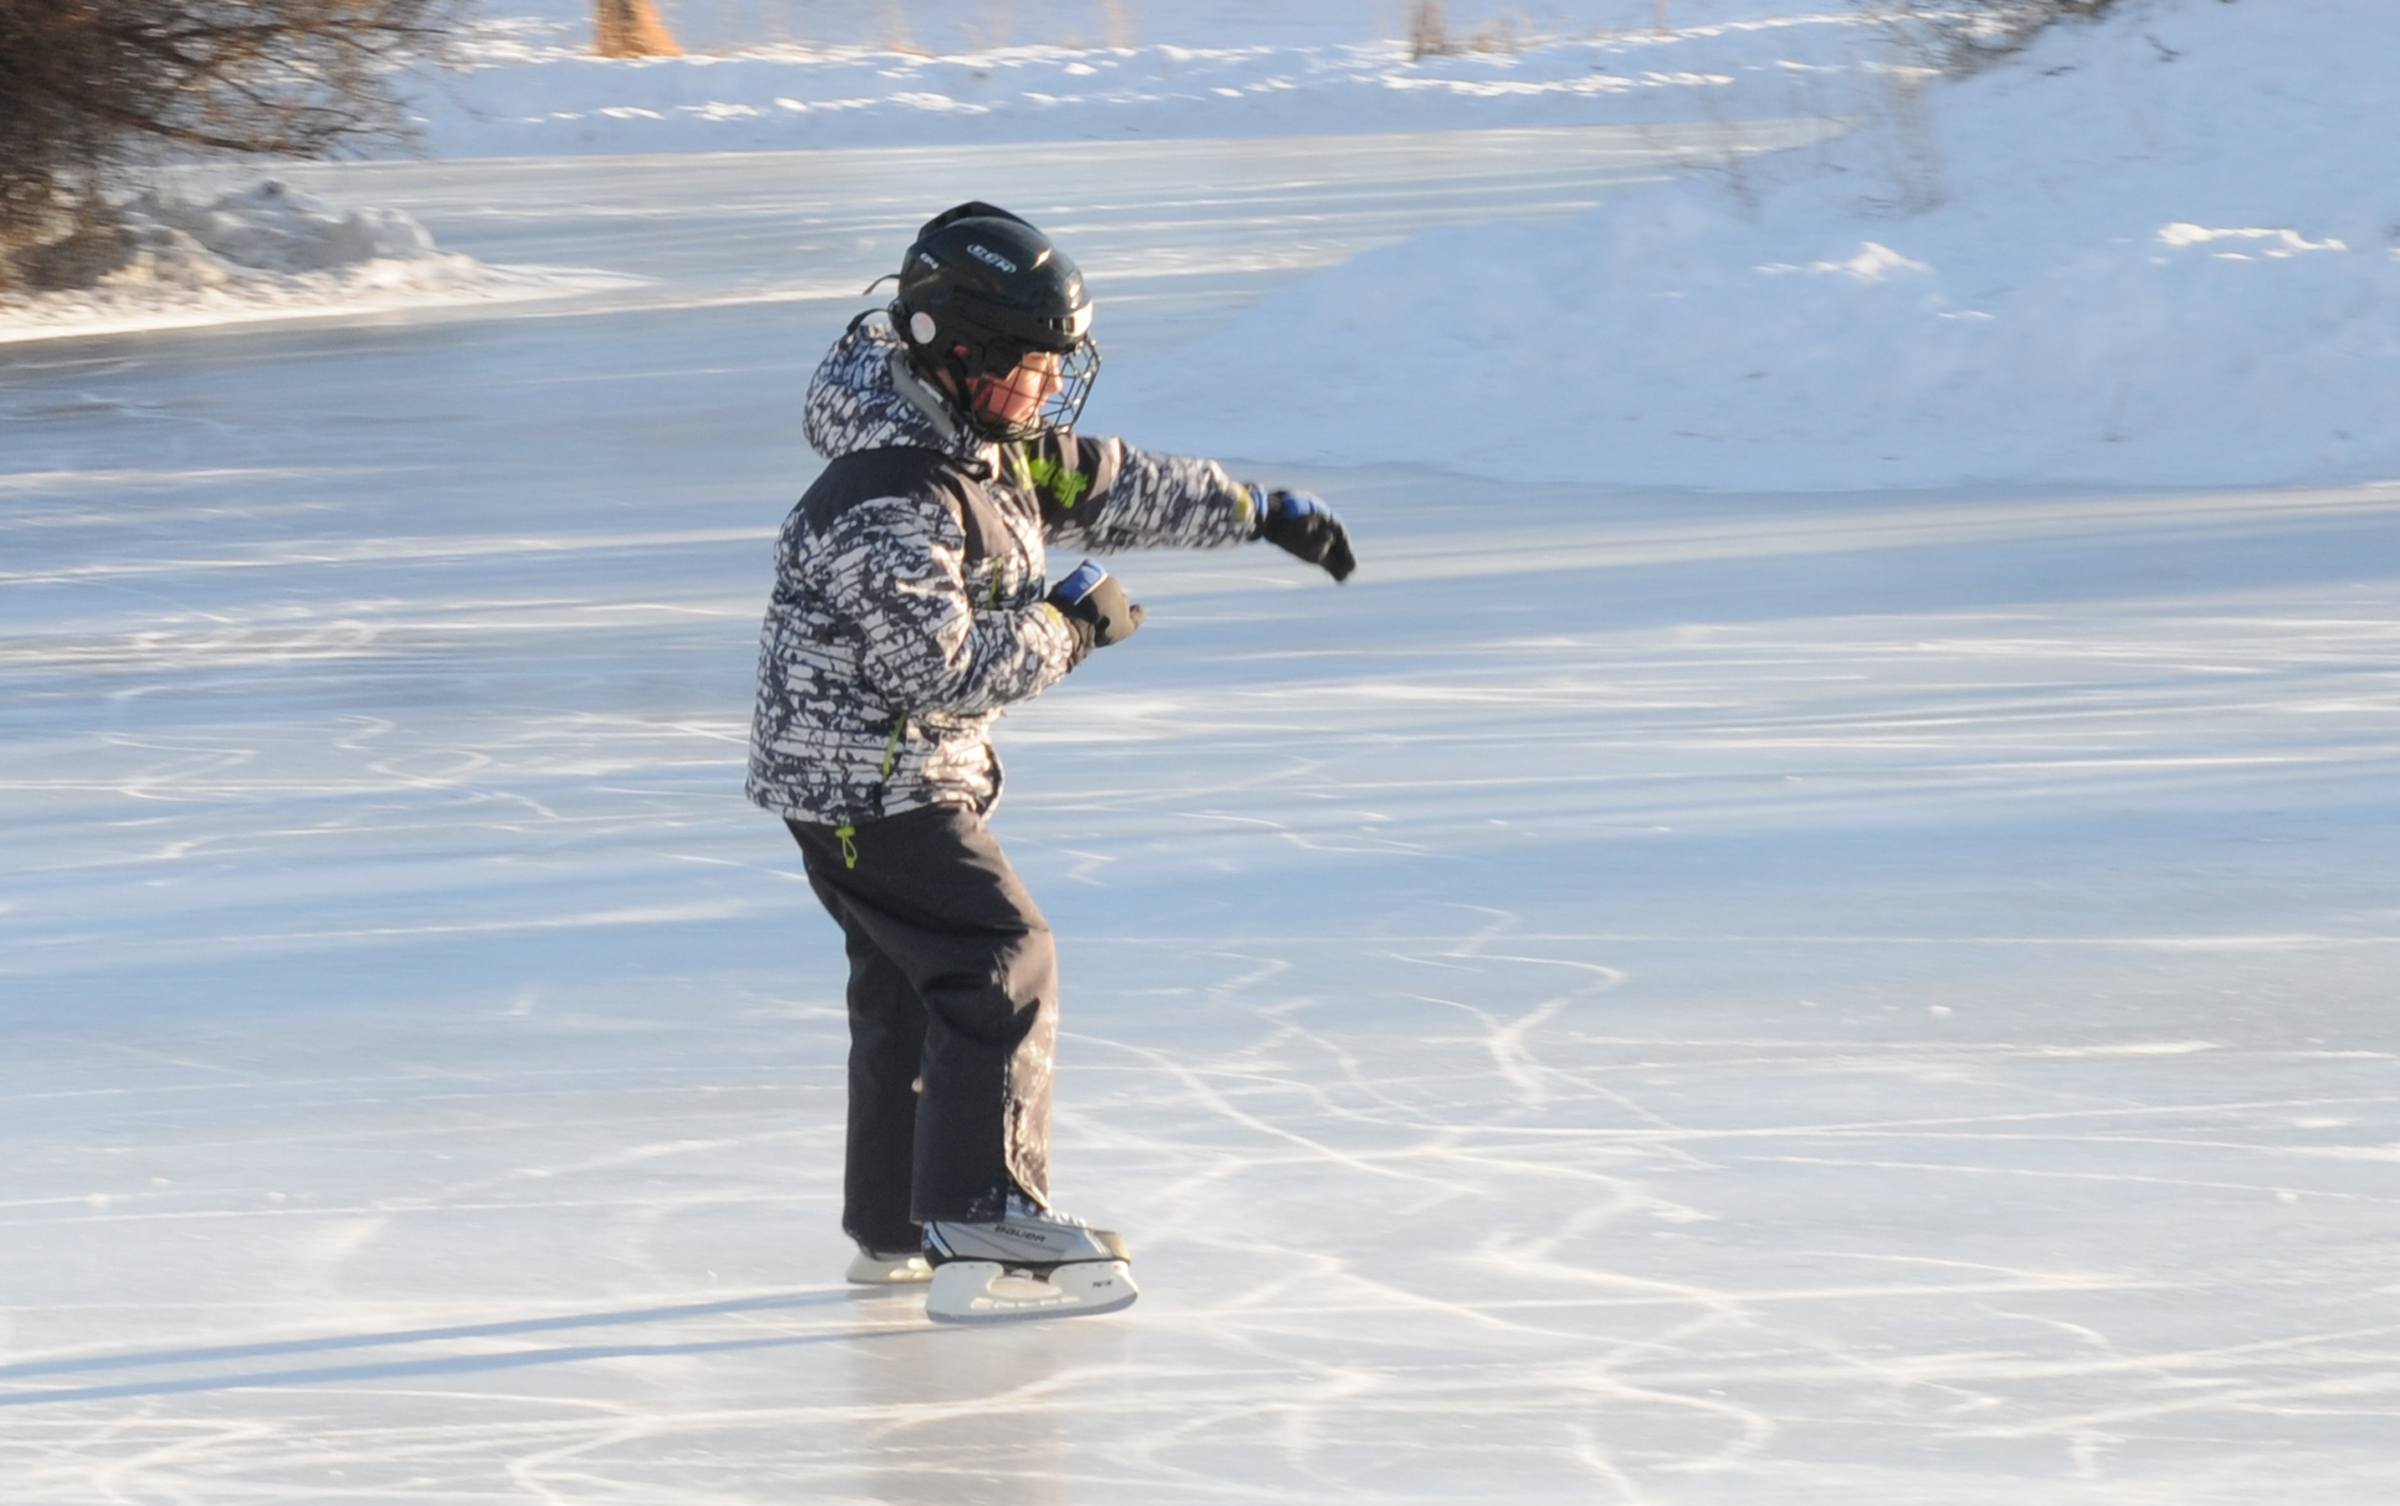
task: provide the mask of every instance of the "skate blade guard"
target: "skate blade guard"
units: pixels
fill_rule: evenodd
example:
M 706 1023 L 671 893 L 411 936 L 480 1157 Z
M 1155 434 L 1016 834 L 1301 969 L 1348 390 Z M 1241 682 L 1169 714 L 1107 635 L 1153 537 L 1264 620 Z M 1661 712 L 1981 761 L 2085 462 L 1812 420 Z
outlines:
M 1139 1295 L 1127 1264 L 1121 1261 L 1082 1261 L 1061 1265 L 1044 1272 L 1007 1268 L 989 1261 L 956 1261 L 934 1267 L 926 1314 L 934 1322 L 958 1324 L 990 1324 L 1103 1314 L 1129 1307 Z

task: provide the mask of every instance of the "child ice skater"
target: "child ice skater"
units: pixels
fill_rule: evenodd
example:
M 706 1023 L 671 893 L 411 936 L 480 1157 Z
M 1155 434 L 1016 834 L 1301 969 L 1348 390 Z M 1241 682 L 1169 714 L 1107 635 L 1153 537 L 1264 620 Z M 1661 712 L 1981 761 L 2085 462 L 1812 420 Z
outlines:
M 1344 580 L 1356 563 L 1342 521 L 1314 497 L 1231 481 L 1216 462 L 1166 457 L 1070 432 L 1099 370 L 1091 301 L 1076 266 L 1030 222 L 978 201 L 931 219 L 907 251 L 892 304 L 856 317 L 817 371 L 806 400 L 806 437 L 830 463 L 785 522 L 764 632 L 747 789 L 752 801 L 786 820 L 817 896 L 842 929 L 848 958 L 849 1088 L 843 1227 L 860 1248 L 849 1278 L 867 1283 L 930 1281 L 929 1315 L 950 1322 L 1111 1311 L 1135 1300 L 1125 1241 L 1048 1206 L 1048 1143 L 1058 980 L 1050 928 L 986 823 L 1003 783 L 989 733 L 999 712 L 1056 684 L 1094 650 L 1125 641 L 1143 619 L 1118 582 L 1090 560 L 1052 580 L 1047 552 L 1270 542 Z

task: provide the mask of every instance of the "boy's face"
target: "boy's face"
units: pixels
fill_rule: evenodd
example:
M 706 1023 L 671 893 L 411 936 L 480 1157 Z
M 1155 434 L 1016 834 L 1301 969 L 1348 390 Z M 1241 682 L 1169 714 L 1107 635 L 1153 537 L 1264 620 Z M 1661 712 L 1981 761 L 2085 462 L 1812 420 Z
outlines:
M 1063 386 L 1062 357 L 1056 352 L 1038 351 L 1031 353 L 1005 378 L 982 378 L 976 382 L 971 402 L 978 416 L 1001 424 L 1018 425 L 1031 421 Z

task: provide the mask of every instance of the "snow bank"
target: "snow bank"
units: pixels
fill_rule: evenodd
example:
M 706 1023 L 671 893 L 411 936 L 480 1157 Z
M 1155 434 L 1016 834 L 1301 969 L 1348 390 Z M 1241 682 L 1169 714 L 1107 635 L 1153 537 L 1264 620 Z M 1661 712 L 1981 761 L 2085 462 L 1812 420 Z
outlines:
M 1895 72 L 1872 120 L 1833 147 L 1779 163 L 1716 163 L 1693 181 L 1629 195 L 1572 227 L 1439 233 L 1357 259 L 1270 299 L 1167 362 L 1113 372 L 1112 416 L 1132 407 L 1153 441 L 1295 461 L 1424 463 L 1510 477 L 1706 487 L 1816 489 L 1971 482 L 2237 483 L 2394 473 L 2400 462 L 2400 179 L 2374 169 L 2400 134 L 2400 97 L 2385 80 L 2400 24 L 2388 0 L 2318 0 L 2306 7 L 2153 0 L 2097 25 L 2060 27 L 2010 64 L 1967 80 L 1918 84 Z
M 770 46 L 826 52 L 875 50 L 946 57 L 1016 46 L 1101 47 L 1323 46 L 1401 37 L 1416 0 L 1047 0 L 1037 5 L 998 0 L 662 0 L 659 8 L 679 43 L 693 54 L 719 54 Z M 1527 33 L 1649 28 L 1657 12 L 1650 0 L 1448 0 L 1443 8 L 1455 40 L 1512 39 Z M 593 35 L 591 0 L 483 0 L 490 17 L 477 28 L 490 44 L 588 49 Z M 1791 0 L 1671 0 L 1670 18 L 1722 20 L 1727 14 L 1794 8 Z
M 564 295 L 638 280 L 575 269 L 498 267 L 438 250 L 425 228 L 404 212 L 372 208 L 342 210 L 271 179 L 203 203 L 147 192 L 122 208 L 123 236 L 113 256 L 91 266 L 88 285 L 0 305 L 0 342 L 85 334 Z
M 1453 51 L 1416 58 L 1396 36 L 1401 4 L 1270 5 L 1224 0 L 1178 6 L 1069 5 L 1019 13 L 978 0 L 814 6 L 786 21 L 796 38 L 751 29 L 713 37 L 699 8 L 682 34 L 690 56 L 624 63 L 590 56 L 589 7 L 556 0 L 507 0 L 507 14 L 484 21 L 461 50 L 466 71 L 426 82 L 414 111 L 426 148 L 445 157 L 943 145 L 960 142 L 1218 137 L 1541 126 L 1778 116 L 1808 107 L 1794 59 L 1838 73 L 1864 55 L 1878 33 L 1871 19 L 1850 7 L 1779 0 L 1674 0 L 1669 16 L 1707 22 L 1659 33 L 1651 0 L 1580 0 L 1572 4 L 1451 6 Z

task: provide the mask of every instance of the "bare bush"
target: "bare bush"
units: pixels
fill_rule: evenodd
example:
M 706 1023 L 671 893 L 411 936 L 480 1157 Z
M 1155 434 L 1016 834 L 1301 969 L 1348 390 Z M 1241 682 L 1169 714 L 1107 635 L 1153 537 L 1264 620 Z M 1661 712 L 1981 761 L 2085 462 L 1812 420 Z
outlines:
M 1533 21 L 1521 8 L 1511 7 L 1500 12 L 1474 35 L 1470 43 L 1471 50 L 1482 53 L 1518 53 L 1531 45 L 1536 34 Z
M 1930 0 L 1860 0 L 1867 9 L 1877 14 L 1907 49 L 1941 71 L 1954 74 L 1972 72 L 2021 49 L 2037 35 L 2059 21 L 2092 20 L 2113 7 L 2118 0 Z
M 1492 53 L 1515 53 L 1529 44 L 1535 31 L 1532 22 L 1521 9 L 1507 8 L 1479 30 L 1463 38 L 1452 35 L 1441 0 L 1417 0 L 1409 14 L 1406 40 L 1412 61 L 1467 52 Z
M 1868 201 L 1887 213 L 1922 214 L 1946 200 L 1946 156 L 1928 91 L 1944 77 L 1973 73 L 2015 53 L 2056 23 L 2093 20 L 2116 5 L 2118 0 L 1855 0 L 1884 30 L 1890 54 L 1865 70 L 1878 93 L 1855 135 L 1872 156 L 1889 191 Z
M 403 60 L 442 53 L 464 0 L 0 0 L 0 287 L 74 280 L 77 267 L 115 253 L 107 198 L 127 170 L 175 153 L 227 153 L 320 158 L 372 139 L 404 135 L 395 77 Z
M 1417 0 L 1409 18 L 1407 39 L 1411 60 L 1454 53 L 1457 49 L 1450 39 L 1441 0 Z

